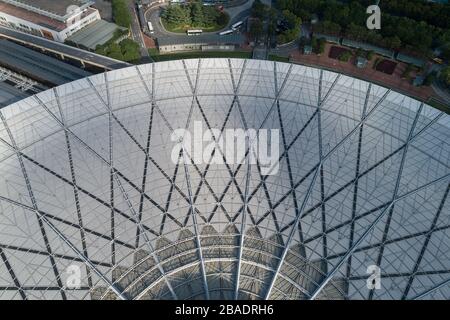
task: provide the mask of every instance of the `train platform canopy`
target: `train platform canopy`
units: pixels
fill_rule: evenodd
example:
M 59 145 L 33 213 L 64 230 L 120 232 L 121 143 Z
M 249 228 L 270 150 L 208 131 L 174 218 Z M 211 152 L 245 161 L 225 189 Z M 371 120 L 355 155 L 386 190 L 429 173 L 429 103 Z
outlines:
M 32 79 L 46 85 L 59 85 L 86 77 L 90 75 L 90 73 L 86 71 L 36 51 L 27 48 L 6 40 L 0 40 L 0 65 Z
M 29 95 L 15 87 L 8 84 L 4 82 L 0 81 L 0 108 L 1 108 L 10 104 L 18 101 L 28 96 Z
M 103 45 L 112 38 L 113 38 L 115 31 L 119 28 L 116 24 L 108 22 L 104 20 L 97 20 L 78 31 L 66 39 L 66 41 L 71 42 L 80 47 L 92 50 L 95 50 L 98 45 Z

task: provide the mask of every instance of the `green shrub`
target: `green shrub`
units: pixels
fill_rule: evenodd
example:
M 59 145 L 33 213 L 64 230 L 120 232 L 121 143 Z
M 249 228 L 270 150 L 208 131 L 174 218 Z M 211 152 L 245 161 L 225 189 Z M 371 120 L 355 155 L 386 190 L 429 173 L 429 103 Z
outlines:
M 450 87 L 450 67 L 446 67 L 446 68 L 442 70 L 440 76 L 440 80 L 445 84 Z
M 436 73 L 434 72 L 429 73 L 426 77 L 425 77 L 423 85 L 424 84 L 426 86 L 430 86 L 434 81 L 436 77 Z
M 338 59 L 343 62 L 348 62 L 352 55 L 350 51 L 346 51 L 344 52 L 340 55 Z

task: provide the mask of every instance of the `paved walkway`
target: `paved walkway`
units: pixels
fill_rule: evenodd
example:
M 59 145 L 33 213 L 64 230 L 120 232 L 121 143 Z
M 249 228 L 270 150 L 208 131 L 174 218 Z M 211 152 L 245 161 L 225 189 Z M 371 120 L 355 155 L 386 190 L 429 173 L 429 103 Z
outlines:
M 365 68 L 357 68 L 353 57 L 349 62 L 342 62 L 328 57 L 329 50 L 334 44 L 327 43 L 323 54 L 319 56 L 315 54 L 308 55 L 304 55 L 297 49 L 292 50 L 289 56 L 291 61 L 297 63 L 312 66 L 320 66 L 333 71 L 339 72 L 354 77 L 379 84 L 379 85 L 391 88 L 396 91 L 412 96 L 424 101 L 428 101 L 432 97 L 441 100 L 432 87 L 426 86 L 417 87 L 412 85 L 407 79 L 402 79 L 401 75 L 406 68 L 406 64 L 398 62 L 397 66 L 393 74 L 389 75 L 382 72 L 377 71 L 373 68 L 373 64 L 378 56 L 376 56 L 371 60 Z M 415 76 L 412 72 L 410 76 Z
M 255 0 L 250 0 L 240 6 L 235 7 L 225 8 L 225 11 L 229 14 L 230 18 L 230 22 L 233 21 L 235 20 L 233 19 L 242 13 L 242 12 L 250 9 L 251 8 L 254 1 Z

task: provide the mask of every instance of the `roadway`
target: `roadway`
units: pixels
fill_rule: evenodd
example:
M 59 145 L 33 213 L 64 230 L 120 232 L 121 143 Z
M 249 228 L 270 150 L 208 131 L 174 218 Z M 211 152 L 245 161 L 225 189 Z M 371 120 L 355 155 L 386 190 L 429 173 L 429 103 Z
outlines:
M 167 3 L 156 3 L 149 8 L 148 8 L 145 15 L 146 20 L 151 22 L 153 26 L 154 30 L 152 37 L 157 38 L 168 37 L 173 36 L 180 37 L 184 37 L 188 38 L 190 36 L 180 33 L 176 33 L 167 31 L 162 25 L 160 19 L 160 14 L 162 7 L 167 5 Z M 250 16 L 251 10 L 250 8 L 253 1 L 251 0 L 241 6 L 230 8 L 225 8 L 225 10 L 230 16 L 230 20 L 227 26 L 220 30 L 215 32 L 203 33 L 204 34 L 216 34 L 224 30 L 229 29 L 231 25 L 239 21 L 244 21 Z M 243 9 L 242 12 L 238 10 Z M 232 13 L 228 11 L 233 10 Z
M 138 16 L 135 0 L 128 0 L 128 8 L 130 12 L 132 17 L 131 22 L 131 33 L 133 40 L 139 44 L 140 48 L 140 52 L 143 59 L 150 59 L 150 56 L 147 48 L 141 31 L 141 27 Z
M 67 45 L 40 37 L 32 35 L 15 30 L 3 27 L 0 27 L 0 36 L 26 45 L 34 47 L 57 54 L 63 57 L 67 57 L 81 62 L 109 70 L 118 69 L 131 66 L 131 64 L 117 60 Z

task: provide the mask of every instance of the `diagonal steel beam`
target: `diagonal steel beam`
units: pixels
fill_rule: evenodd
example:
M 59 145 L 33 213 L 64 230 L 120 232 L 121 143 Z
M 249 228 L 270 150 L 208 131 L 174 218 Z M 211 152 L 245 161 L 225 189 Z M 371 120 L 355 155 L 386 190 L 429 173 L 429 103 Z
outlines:
M 197 246 L 203 285 L 206 299 L 209 300 L 210 298 L 208 284 L 206 274 L 206 270 L 205 263 L 203 255 L 203 250 L 201 245 L 200 234 L 199 226 L 197 220 L 197 214 L 195 205 L 194 201 L 189 170 L 187 166 L 188 162 L 188 158 L 192 161 L 191 157 L 185 148 L 185 137 L 184 135 L 181 142 L 182 148 L 180 154 L 183 158 L 183 164 L 186 183 L 188 191 L 189 203 L 190 209 L 190 213 L 193 221 L 193 225 L 195 234 L 195 241 Z M 190 77 L 188 75 L 184 59 L 183 64 L 186 74 L 187 78 L 190 83 L 193 92 L 192 101 L 185 127 L 185 135 L 190 124 L 195 103 L 196 103 L 196 97 L 198 86 L 198 81 L 200 76 L 201 64 L 200 58 L 198 61 L 196 81 L 194 86 L 190 81 Z M 179 157 L 179 161 L 181 160 Z
M 357 158 L 356 163 L 355 176 L 355 180 L 353 188 L 353 193 L 352 210 L 351 219 L 350 236 L 349 243 L 348 247 L 351 248 L 353 244 L 354 238 L 354 233 L 356 217 L 356 213 L 358 197 L 359 183 L 360 173 L 361 151 L 362 147 L 363 131 L 364 125 L 361 125 L 359 132 L 358 141 Z M 373 84 L 369 83 L 366 94 L 366 96 L 362 112 L 362 118 L 364 117 L 366 112 L 371 90 L 372 85 Z M 350 275 L 352 262 L 352 257 L 349 257 L 347 264 L 346 275 L 347 279 Z
M 153 258 L 164 280 L 166 285 L 174 299 L 177 300 L 177 296 L 173 289 L 171 284 L 160 262 L 158 257 L 155 253 L 155 251 L 150 239 L 146 231 L 143 226 L 138 214 L 135 210 L 127 193 L 122 184 L 118 175 L 114 172 L 115 180 L 122 194 L 125 201 L 126 201 L 127 205 L 135 218 L 135 222 L 139 229 L 145 241 L 149 251 L 149 255 Z
M 82 245 L 83 253 L 86 257 L 89 257 L 86 242 L 83 219 L 81 209 L 78 190 L 75 186 L 77 184 L 76 179 L 76 175 L 73 161 L 71 144 L 68 133 L 64 132 L 68 157 L 69 161 L 70 173 L 73 184 L 73 190 L 78 222 L 81 240 Z M 57 90 L 53 88 L 53 92 L 55 96 L 58 108 L 62 121 L 65 122 L 64 118 L 64 114 L 62 111 L 60 100 Z M 92 287 L 92 280 L 89 268 L 86 265 L 86 270 L 88 282 L 89 287 Z M 114 241 L 111 242 L 114 244 Z
M 246 220 L 248 204 L 248 196 L 250 180 L 251 170 L 251 162 L 247 155 L 244 161 L 247 161 L 247 169 L 245 177 L 244 195 L 243 199 L 244 203 L 242 211 L 239 244 L 238 258 L 234 291 L 234 299 L 237 300 L 239 295 L 239 288 L 241 273 L 242 258 L 243 254 L 245 234 Z M 231 80 L 235 97 L 236 102 L 239 108 L 241 120 L 246 128 L 247 126 L 240 105 L 238 93 L 243 74 L 245 73 L 245 69 L 247 61 L 245 61 L 242 70 L 238 83 L 235 81 L 231 66 L 231 62 L 232 61 L 228 60 L 228 64 L 230 72 Z
M 11 141 L 12 147 L 18 159 L 21 170 L 27 189 L 28 195 L 31 200 L 33 208 L 37 213 L 38 207 L 37 203 L 25 165 L 20 151 L 16 143 L 15 138 L 12 133 L 8 124 L 2 112 L 0 110 L 0 119 L 4 126 Z M 61 289 L 60 292 L 63 300 L 66 300 L 66 295 L 64 291 L 61 279 L 60 274 L 55 261 L 50 243 L 45 229 L 43 223 L 44 220 L 41 219 L 39 214 L 36 214 L 37 221 L 39 226 L 44 243 L 49 254 L 49 258 L 55 278 L 56 282 Z
M 417 300 L 421 299 L 434 292 L 448 285 L 450 285 L 450 278 L 438 284 L 424 292 L 412 298 L 411 300 Z
M 412 139 L 414 128 L 421 111 L 423 105 L 422 103 L 416 112 L 416 116 L 413 124 L 409 134 L 408 140 L 403 153 L 402 160 L 397 176 L 396 189 L 393 195 L 393 197 L 389 205 L 385 207 L 375 220 L 371 223 L 361 236 L 326 276 L 319 287 L 316 288 L 311 296 L 311 300 L 317 299 L 317 297 L 323 289 L 331 280 L 341 267 L 353 253 L 356 249 L 379 222 L 383 219 L 385 215 L 393 209 L 395 202 L 399 201 L 402 197 L 397 196 L 397 193 L 399 185 L 399 181 L 401 177 L 405 158 L 406 154 L 407 148 Z M 367 114 L 365 118 L 366 118 L 372 113 L 374 109 Z
M 17 287 L 22 300 L 27 300 L 27 297 L 24 290 L 17 277 L 9 261 L 2 248 L 1 246 L 0 249 L 0 256 L 13 281 L 15 286 Z M 61 290 L 60 286 L 59 288 L 58 286 L 58 290 Z M 5 289 L 0 289 L 0 290 L 4 290 Z
M 322 151 L 322 147 L 320 127 L 320 119 L 321 107 L 329 93 L 332 90 L 339 79 L 339 75 L 337 76 L 328 92 L 324 98 L 325 99 L 321 99 L 321 92 L 323 71 L 321 71 L 319 81 L 319 89 L 317 105 L 317 109 L 319 137 L 319 146 L 320 160 L 317 166 L 314 170 L 314 174 L 300 207 L 296 214 L 293 225 L 289 233 L 285 246 L 277 264 L 276 270 L 272 278 L 267 292 L 264 299 L 268 300 L 270 296 L 281 270 L 282 266 L 289 251 L 290 246 L 297 231 L 297 226 L 299 226 L 302 215 L 313 188 L 318 175 L 322 172 L 323 162 L 325 161 L 326 157 L 323 156 Z M 295 188 L 290 189 L 289 194 L 294 192 Z M 324 254 L 326 254 L 326 250 L 324 247 Z
M 448 196 L 450 189 L 450 184 L 448 184 L 446 190 L 440 203 L 437 211 L 434 217 L 431 225 L 427 233 L 426 238 L 422 246 L 421 250 L 413 268 L 413 270 L 410 276 L 406 287 L 402 295 L 402 300 L 405 300 L 407 298 L 416 274 L 418 270 L 421 263 L 430 241 L 439 218 Z
M 405 147 L 403 150 L 402 157 L 400 162 L 400 166 L 398 172 L 395 186 L 392 198 L 394 200 L 397 196 L 400 185 L 400 181 L 402 177 L 403 170 L 409 145 L 414 133 L 415 128 L 423 107 L 423 103 L 422 102 L 417 111 L 406 142 Z M 379 253 L 377 259 L 376 265 L 381 267 L 382 260 L 385 246 L 384 243 L 386 242 L 387 238 L 390 228 L 391 220 L 394 212 L 395 204 L 392 204 L 387 215 L 387 219 L 383 233 L 382 242 L 381 240 L 382 245 L 380 246 Z M 368 299 L 372 300 L 374 293 L 374 289 L 370 289 Z

